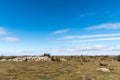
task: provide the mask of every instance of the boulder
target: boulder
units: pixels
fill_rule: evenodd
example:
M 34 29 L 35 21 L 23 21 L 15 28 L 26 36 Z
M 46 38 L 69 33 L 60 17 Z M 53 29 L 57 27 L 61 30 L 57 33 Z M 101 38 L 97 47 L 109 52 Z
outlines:
M 97 71 L 105 72 L 109 73 L 111 71 L 107 68 L 98 68 Z
M 8 61 L 5 59 L 1 59 L 0 61 Z

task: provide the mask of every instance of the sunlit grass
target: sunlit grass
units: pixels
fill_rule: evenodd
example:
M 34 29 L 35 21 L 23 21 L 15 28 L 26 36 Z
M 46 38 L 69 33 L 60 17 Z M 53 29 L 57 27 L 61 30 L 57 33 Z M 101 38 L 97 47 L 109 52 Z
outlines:
M 34 62 L 36 61 L 24 62 L 26 61 L 20 62 L 16 62 L 10 61 L 0 62 L 0 80 L 120 80 L 120 63 L 118 62 L 116 57 L 103 56 L 99 57 L 93 56 L 95 57 L 86 56 L 82 56 L 84 57 L 64 57 L 68 61 L 50 61 L 46 62 L 42 61 Z M 101 67 L 105 67 L 109 69 L 110 69 L 111 72 L 109 73 L 98 72 L 96 69 Z M 59 57 L 59 58 L 63 58 L 63 57 Z

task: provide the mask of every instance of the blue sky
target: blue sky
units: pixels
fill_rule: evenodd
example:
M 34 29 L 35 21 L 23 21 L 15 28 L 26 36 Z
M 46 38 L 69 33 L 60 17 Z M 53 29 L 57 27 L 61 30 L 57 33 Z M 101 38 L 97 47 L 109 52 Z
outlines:
M 49 53 L 53 55 L 106 55 L 116 55 L 120 54 L 120 4 L 120 0 L 0 0 L 0 51 L 1 55 L 40 55 L 44 53 L 44 52 Z

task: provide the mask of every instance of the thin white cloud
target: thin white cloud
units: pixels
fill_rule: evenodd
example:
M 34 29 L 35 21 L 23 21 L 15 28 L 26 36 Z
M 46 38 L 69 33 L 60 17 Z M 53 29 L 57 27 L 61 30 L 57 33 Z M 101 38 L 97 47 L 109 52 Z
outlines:
M 80 14 L 80 18 L 81 17 L 91 16 L 97 14 L 94 12 L 90 12 L 88 13 Z
M 120 46 L 111 46 L 97 45 L 86 45 L 84 46 L 80 46 L 66 47 L 57 48 L 51 49 L 51 52 L 54 54 L 58 53 L 58 55 L 82 55 L 80 54 L 85 55 L 106 55 L 106 54 L 110 55 L 112 52 L 112 54 L 116 52 L 116 55 L 118 51 L 119 53 L 120 49 Z
M 17 56 L 21 55 L 19 56 L 24 55 L 42 55 L 43 53 L 40 54 L 40 51 L 35 51 L 37 50 L 33 51 L 29 51 L 31 50 L 25 51 L 17 50 L 19 51 L 17 51 L 14 49 L 10 50 L 0 50 L 2 54 L 2 55 L 7 56 L 15 56 L 13 55 Z
M 120 29 L 120 22 L 116 23 L 109 23 L 101 24 L 93 26 L 87 27 L 86 30 L 91 30 L 104 29 Z
M 91 45 L 87 46 L 80 46 L 68 47 L 64 47 L 52 49 L 54 51 L 58 52 L 62 51 L 66 52 L 66 51 L 70 52 L 74 52 L 75 50 L 75 52 L 84 51 L 97 51 L 95 50 L 104 51 L 118 51 L 119 50 L 120 52 L 120 46 L 111 46 L 97 45 Z
M 7 33 L 5 29 L 6 28 L 0 27 L 0 34 L 7 34 Z
M 3 38 L 0 38 L 0 40 L 10 42 L 15 42 L 19 40 L 18 38 L 14 37 L 7 37 Z
M 69 32 L 69 29 L 62 29 L 64 30 L 59 30 L 55 31 L 52 33 L 53 35 L 62 34 Z
M 88 35 L 76 36 L 66 36 L 62 38 L 61 38 L 57 40 L 62 40 L 75 39 L 82 39 L 89 38 L 102 37 L 109 37 L 113 36 L 111 37 L 116 36 L 120 36 L 120 33 L 116 33 L 114 34 L 100 34 Z
M 0 50 L 3 54 L 1 55 L 42 55 L 44 52 L 45 51 L 49 49 L 49 53 L 52 55 L 118 55 L 119 53 L 117 52 L 120 52 L 120 46 L 112 46 L 98 45 L 82 45 L 80 46 L 64 47 L 52 48 L 44 49 L 43 51 L 35 50 L 28 50 L 22 51 L 18 49 L 9 49 L 9 48 L 4 50 L 2 49 Z
M 91 39 L 79 40 L 69 41 L 72 42 L 86 42 L 99 41 L 109 41 L 116 40 L 120 40 L 120 37 L 113 37 L 109 38 L 101 38 Z
M 0 27 L 0 35 L 2 35 L 2 36 L 0 36 L 0 41 L 15 42 L 18 41 L 19 39 L 15 37 L 10 37 L 6 35 L 9 33 L 6 30 L 4 27 Z M 5 37 L 3 36 L 3 34 L 5 34 Z M 7 36 L 7 37 L 6 36 Z

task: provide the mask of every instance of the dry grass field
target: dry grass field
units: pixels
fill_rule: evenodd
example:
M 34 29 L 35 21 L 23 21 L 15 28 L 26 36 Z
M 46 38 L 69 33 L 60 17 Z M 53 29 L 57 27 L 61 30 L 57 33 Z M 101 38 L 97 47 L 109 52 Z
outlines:
M 0 61 L 0 80 L 120 80 L 120 66 L 119 57 L 107 56 L 73 56 L 63 56 L 55 57 L 54 55 L 54 60 L 52 56 L 52 61 L 36 61 L 38 62 L 32 61 L 28 61 L 30 62 L 24 61 L 20 62 L 10 61 Z M 99 68 L 106 68 L 110 70 L 110 72 L 104 72 L 96 70 Z M 66 60 L 59 60 L 61 59 L 65 58 L 64 59 Z

